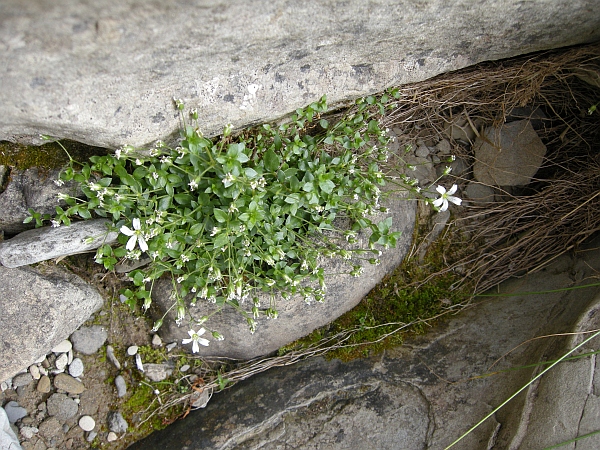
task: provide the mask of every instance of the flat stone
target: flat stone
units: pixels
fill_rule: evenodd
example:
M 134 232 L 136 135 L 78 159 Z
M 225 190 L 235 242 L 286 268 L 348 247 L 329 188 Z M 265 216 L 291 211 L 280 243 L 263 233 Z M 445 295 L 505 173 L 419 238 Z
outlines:
M 54 378 L 54 385 L 57 389 L 61 389 L 71 394 L 78 394 L 82 393 L 85 389 L 83 383 L 77 380 L 71 376 L 63 373 L 59 373 Z
M 72 348 L 72 344 L 69 340 L 65 339 L 52 349 L 52 352 L 58 355 L 58 354 L 65 353 L 69 352 Z
M 127 353 L 129 356 L 134 356 L 138 351 L 139 347 L 134 345 L 129 347 L 128 346 Z
M 121 365 L 114 353 L 114 350 L 112 346 L 108 345 L 106 348 L 106 355 L 108 360 L 119 370 L 121 367 Z
M 152 345 L 157 347 L 162 346 L 162 341 L 161 337 L 157 334 L 154 334 L 152 338 Z
M 438 0 L 399 3 L 393 0 L 369 3 L 359 0 L 346 1 L 342 9 L 329 2 L 304 3 L 269 0 L 250 2 L 221 2 L 217 8 L 212 0 L 197 0 L 192 7 L 178 8 L 167 2 L 146 3 L 142 15 L 137 0 L 53 3 L 40 0 L 3 0 L 3 16 L 11 18 L 0 32 L 0 60 L 12 62 L 0 71 L 2 115 L 0 119 L 0 135 L 5 139 L 39 143 L 39 132 L 113 149 L 125 143 L 138 146 L 174 135 L 180 123 L 171 99 L 175 95 L 200 112 L 200 126 L 206 135 L 217 135 L 229 121 L 236 125 L 274 120 L 318 99 L 325 92 L 332 104 L 383 90 L 391 86 L 418 81 L 482 61 L 507 58 L 515 55 L 594 41 L 600 39 L 600 18 L 594 13 L 595 1 L 567 2 L 496 0 L 457 3 Z
M 476 203 L 489 203 L 494 202 L 495 198 L 495 191 L 492 187 L 479 183 L 473 182 L 469 182 L 464 191 L 465 195 L 472 201 Z
M 127 421 L 123 417 L 120 412 L 112 411 L 108 413 L 108 425 L 111 432 L 118 433 L 124 433 L 127 431 L 128 425 Z
M 9 422 L 13 424 L 19 420 L 27 416 L 28 414 L 27 410 L 14 401 L 9 401 L 5 406 L 4 404 L 4 409 L 8 418 Z
M 81 429 L 85 431 L 91 431 L 94 429 L 95 425 L 95 421 L 91 416 L 87 415 L 81 417 L 78 423 Z
M 81 359 L 79 358 L 75 358 L 69 365 L 69 373 L 71 376 L 76 378 L 81 376 L 83 374 L 84 370 L 84 365 Z
M 111 432 L 108 433 L 107 437 L 107 441 L 109 442 L 113 442 L 117 440 L 118 438 L 117 434 L 116 433 L 111 431 Z
M 29 373 L 22 373 L 13 377 L 12 384 L 15 389 L 22 386 L 26 386 L 30 384 L 33 380 L 33 376 Z
M 118 375 L 115 379 L 115 385 L 117 390 L 117 394 L 119 398 L 120 398 L 124 397 L 127 393 L 127 386 L 124 378 L 120 375 Z
M 156 382 L 163 381 L 171 375 L 173 371 L 172 367 L 165 364 L 156 364 L 148 363 L 144 365 L 144 373 L 151 381 Z
M 40 392 L 43 393 L 48 393 L 50 392 L 51 384 L 50 379 L 47 375 L 43 375 L 38 382 L 36 389 Z
M 64 256 L 83 252 L 95 249 L 102 245 L 115 243 L 119 233 L 108 231 L 107 225 L 111 222 L 105 219 L 95 219 L 72 223 L 70 226 L 50 227 L 44 227 L 26 231 L 10 239 L 0 243 L 0 263 L 6 267 L 14 268 Z
M 29 372 L 34 380 L 39 380 L 41 376 L 40 371 L 38 366 L 34 364 L 29 367 Z
M 28 267 L 12 269 L 0 266 L 0 298 L 12 300 L 0 303 L 0 328 L 1 332 L 0 347 L 0 380 L 6 379 L 35 362 L 41 353 L 46 354 L 79 327 L 96 311 L 100 308 L 104 301 L 96 290 L 77 276 L 54 264 L 41 264 L 34 268 Z
M 104 327 L 97 325 L 89 327 L 81 327 L 70 336 L 75 350 L 86 355 L 90 355 L 96 353 L 105 342 L 108 336 Z
M 64 371 L 68 363 L 68 355 L 64 353 L 60 355 L 56 358 L 55 364 L 56 370 L 60 371 Z
M 483 137 L 477 138 L 474 146 L 475 162 L 473 168 L 474 179 L 487 185 L 506 186 L 521 186 L 529 183 L 542 164 L 546 152 L 546 148 L 528 120 L 520 120 L 503 125 L 501 128 L 489 127 L 484 131 Z
M 50 396 L 47 401 L 47 407 L 48 415 L 52 416 L 61 421 L 65 421 L 77 414 L 78 410 L 78 404 L 71 398 L 64 394 L 56 393 Z

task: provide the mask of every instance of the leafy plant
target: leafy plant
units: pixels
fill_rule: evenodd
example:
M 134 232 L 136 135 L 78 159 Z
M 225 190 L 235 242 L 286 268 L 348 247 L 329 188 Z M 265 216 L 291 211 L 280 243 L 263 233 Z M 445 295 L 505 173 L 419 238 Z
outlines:
M 97 249 L 95 260 L 110 270 L 122 259 L 138 260 L 146 252 L 152 263 L 129 273 L 135 287 L 122 292 L 131 307 L 140 301 L 146 310 L 150 305 L 153 282 L 166 273 L 171 277 L 178 323 L 188 314 L 184 298 L 193 293 L 192 304 L 200 300 L 235 308 L 244 316 L 252 333 L 256 327 L 256 319 L 262 315 L 277 318 L 276 294 L 286 299 L 298 293 L 308 302 L 325 300 L 326 285 L 320 257 L 340 257 L 348 263 L 348 273 L 359 277 L 364 263 L 378 264 L 379 247 L 394 247 L 400 233 L 392 231 L 392 217 L 376 222 L 372 216 L 388 210 L 380 205 L 385 178 L 379 164 L 387 160 L 389 138 L 378 122 L 391 97 L 385 94 L 378 98 L 372 96 L 359 100 L 351 112 L 333 125 L 322 116 L 327 110 L 325 97 L 303 109 L 298 109 L 289 122 L 277 126 L 267 124 L 234 137 L 229 125 L 218 139 L 207 139 L 198 128 L 198 112 L 192 109 L 187 121 L 182 101 L 174 100 L 182 122 L 180 141 L 172 147 L 159 142 L 148 152 L 126 146 L 115 151 L 114 155 L 90 157 L 90 162 L 79 163 L 72 159 L 61 173 L 59 183 L 73 180 L 79 183 L 86 200 L 60 194 L 67 207 L 57 206 L 52 226 L 69 225 L 73 217 L 88 219 L 94 216 L 110 218 L 119 234 L 117 246 L 104 245 Z M 356 248 L 357 232 L 370 230 L 368 248 Z M 405 190 L 420 192 L 413 181 L 405 177 L 399 182 Z M 270 295 L 270 306 L 260 309 L 260 292 Z M 38 223 L 47 218 L 33 212 L 30 219 Z M 200 325 L 210 318 L 205 316 L 195 320 Z M 222 339 L 220 332 L 212 331 L 213 338 Z M 252 299 L 249 308 L 242 305 L 246 299 Z M 162 319 L 155 323 L 155 330 L 161 326 Z M 340 218 L 347 227 L 338 226 Z

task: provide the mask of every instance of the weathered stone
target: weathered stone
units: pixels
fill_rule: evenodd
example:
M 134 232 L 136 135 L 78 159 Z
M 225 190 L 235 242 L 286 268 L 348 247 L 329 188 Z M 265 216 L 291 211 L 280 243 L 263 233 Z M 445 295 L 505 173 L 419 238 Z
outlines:
M 78 411 L 78 405 L 73 399 L 69 397 L 64 394 L 59 393 L 55 393 L 50 396 L 47 401 L 47 410 L 49 415 L 55 417 L 61 421 L 65 421 L 72 417 L 76 415 Z
M 180 124 L 170 98 L 177 96 L 199 111 L 203 130 L 209 135 L 219 133 L 228 122 L 238 125 L 263 121 L 283 116 L 327 93 L 332 103 L 383 90 L 388 86 L 417 81 L 486 60 L 500 59 L 536 51 L 594 41 L 600 37 L 600 18 L 591 12 L 598 6 L 594 0 L 556 1 L 487 0 L 482 2 L 433 0 L 417 2 L 385 0 L 375 3 L 353 0 L 341 6 L 331 2 L 292 2 L 265 0 L 215 3 L 209 0 L 197 0 L 181 5 L 162 2 L 143 3 L 134 1 L 59 2 L 4 0 L 0 60 L 11 61 L 0 70 L 1 135 L 11 140 L 39 143 L 39 132 L 105 147 L 116 147 L 125 143 L 139 145 L 169 136 Z
M 61 389 L 71 394 L 78 394 L 82 393 L 85 389 L 83 383 L 77 380 L 71 376 L 63 373 L 55 375 L 54 381 L 54 385 L 57 389 Z
M 50 417 L 42 422 L 39 427 L 39 435 L 45 439 L 49 440 L 54 438 L 61 441 L 63 440 L 62 436 L 65 434 L 62 431 L 61 425 L 59 421 L 56 417 Z
M 7 449 L 12 449 L 19 450 L 20 446 L 19 441 L 14 430 L 12 428 L 6 413 L 4 409 L 0 406 L 0 448 Z
M 52 352 L 56 354 L 66 353 L 70 351 L 72 348 L 72 343 L 68 340 L 65 339 L 60 343 L 52 349 Z
M 115 385 L 117 390 L 117 394 L 120 398 L 125 396 L 127 393 L 127 386 L 124 378 L 120 375 L 118 375 L 115 379 Z
M 50 392 L 51 384 L 49 377 L 45 375 L 43 375 L 38 382 L 36 389 L 40 392 L 43 393 L 48 393 Z
M 5 406 L 4 404 L 4 409 L 8 418 L 9 422 L 13 424 L 19 420 L 27 416 L 27 410 L 14 401 L 9 401 Z
M 468 198 L 475 203 L 489 203 L 494 202 L 495 198 L 495 191 L 492 187 L 482 184 L 474 182 L 470 182 L 466 187 L 464 191 L 465 194 Z
M 502 283 L 494 292 L 502 295 L 475 304 L 424 334 L 407 339 L 404 345 L 368 359 L 345 363 L 315 358 L 287 367 L 279 367 L 251 378 L 215 395 L 204 409 L 191 412 L 188 417 L 131 446 L 130 450 L 190 447 L 207 449 L 260 448 L 396 449 L 413 448 L 443 449 L 447 447 L 546 367 L 542 362 L 555 360 L 591 334 L 582 332 L 600 329 L 600 287 L 590 282 L 590 277 L 600 269 L 599 240 L 581 250 L 578 260 L 566 254 L 541 271 Z M 454 447 L 462 449 L 530 449 L 547 448 L 596 430 L 600 402 L 597 394 L 600 390 L 600 360 L 589 357 L 562 363 L 482 424 Z M 577 447 L 596 449 L 600 440 L 594 435 L 578 442 Z M 570 336 L 534 339 L 571 330 Z M 597 349 L 597 342 L 591 341 L 582 353 Z M 586 289 L 570 290 L 564 288 L 589 285 Z M 481 375 L 506 371 L 495 376 Z
M 30 384 L 33 380 L 32 374 L 28 373 L 22 373 L 13 377 L 12 383 L 13 385 L 14 390 L 15 389 L 22 386 L 26 386 Z
M 0 193 L 0 229 L 9 234 L 15 234 L 33 228 L 36 223 L 23 224 L 24 219 L 30 215 L 27 209 L 31 208 L 42 214 L 55 214 L 55 207 L 60 204 L 57 197 L 60 192 L 74 196 L 78 193 L 75 182 L 70 182 L 60 187 L 53 182 L 58 179 L 58 170 L 43 172 L 36 168 L 32 168 L 23 171 L 15 169 L 11 170 L 9 183 L 4 192 Z
M 378 220 L 391 216 L 393 220 L 393 230 L 402 232 L 395 249 L 384 250 L 380 258 L 381 264 L 375 265 L 364 262 L 364 273 L 357 278 L 343 274 L 349 271 L 347 262 L 337 259 L 330 259 L 323 257 L 319 264 L 324 268 L 327 291 L 324 303 L 308 303 L 299 295 L 287 300 L 277 299 L 277 308 L 279 315 L 277 319 L 260 318 L 254 334 L 250 334 L 244 318 L 232 308 L 227 308 L 210 318 L 209 327 L 218 331 L 224 335 L 224 340 L 219 341 L 210 339 L 209 347 L 200 346 L 200 355 L 248 359 L 269 353 L 297 339 L 330 322 L 355 306 L 381 279 L 401 262 L 411 244 L 415 217 L 415 202 L 410 202 L 399 195 L 388 200 L 389 214 L 381 215 Z M 171 310 L 166 316 L 160 332 L 164 341 L 171 342 L 189 338 L 188 331 L 196 326 L 185 321 L 178 327 L 171 298 L 172 283 L 159 279 L 153 286 L 153 299 L 160 308 L 156 308 L 156 318 L 162 317 L 165 311 Z M 210 316 L 218 307 L 205 301 L 199 302 L 188 308 L 193 316 L 199 318 L 205 315 Z M 366 233 L 359 233 L 356 248 L 368 248 L 368 237 Z M 260 303 L 268 305 L 271 299 L 264 293 Z
M 72 334 L 71 339 L 75 350 L 84 354 L 89 355 L 96 353 L 105 342 L 108 335 L 104 327 L 97 325 L 89 327 L 82 327 L 80 328 Z
M 539 169 L 546 153 L 546 148 L 528 120 L 521 120 L 503 125 L 501 128 L 489 127 L 485 130 L 483 138 L 477 138 L 474 147 L 475 161 L 473 171 L 475 179 L 483 184 L 502 186 L 519 186 L 528 184 Z
M 102 306 L 103 300 L 97 291 L 75 275 L 53 264 L 40 265 L 35 268 L 28 267 L 13 269 L 0 266 L 0 355 L 0 380 L 4 380 L 35 362 L 41 354 L 45 354 L 69 335 Z
M 118 433 L 124 433 L 127 431 L 128 425 L 127 421 L 125 420 L 120 412 L 112 411 L 108 414 L 107 420 L 108 418 L 108 425 L 111 432 Z
M 76 378 L 81 376 L 83 374 L 84 370 L 84 366 L 83 361 L 79 358 L 75 358 L 69 365 L 69 373 L 71 376 Z
M 154 382 L 158 382 L 164 380 L 172 374 L 173 368 L 168 365 L 164 364 L 155 364 L 149 363 L 144 365 L 144 373 L 147 378 Z
M 6 241 L 0 242 L 0 263 L 6 267 L 13 268 L 63 256 L 79 253 L 95 249 L 102 245 L 115 243 L 119 233 L 108 231 L 107 225 L 111 222 L 105 219 L 95 219 L 73 223 L 69 226 L 47 227 L 26 231 Z
M 106 354 L 107 358 L 115 367 L 118 371 L 121 367 L 121 365 L 114 353 L 114 350 L 112 346 L 108 345 L 106 348 Z

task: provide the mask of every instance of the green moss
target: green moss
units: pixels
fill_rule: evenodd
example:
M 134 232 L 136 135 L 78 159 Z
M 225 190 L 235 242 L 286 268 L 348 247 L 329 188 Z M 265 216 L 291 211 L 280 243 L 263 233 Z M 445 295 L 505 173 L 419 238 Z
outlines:
M 152 363 L 159 364 L 164 363 L 168 359 L 166 355 L 166 349 L 161 347 L 162 348 L 154 348 L 151 346 L 147 345 L 145 346 L 139 346 L 138 352 L 142 358 L 145 363 Z
M 52 142 L 39 146 L 28 146 L 5 141 L 0 141 L 0 165 L 9 166 L 21 170 L 36 167 L 44 169 L 53 169 L 63 167 L 69 160 L 68 156 L 58 143 Z M 71 141 L 62 141 L 62 144 L 73 158 L 78 161 L 86 161 L 90 156 L 107 154 L 108 150 Z

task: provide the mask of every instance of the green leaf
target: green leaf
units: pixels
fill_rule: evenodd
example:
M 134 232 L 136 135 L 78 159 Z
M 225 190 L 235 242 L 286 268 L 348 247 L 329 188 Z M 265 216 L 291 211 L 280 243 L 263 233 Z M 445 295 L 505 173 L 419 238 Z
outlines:
M 190 227 L 189 232 L 190 235 L 194 236 L 198 234 L 202 231 L 203 227 L 203 224 L 201 223 L 196 223 Z
M 258 174 L 254 169 L 247 167 L 243 169 L 246 176 L 247 177 L 251 179 L 256 178 Z
M 281 163 L 280 157 L 271 149 L 270 149 L 265 153 L 264 157 L 264 161 L 265 169 L 270 172 L 275 172 L 279 167 Z
M 328 121 L 324 119 L 321 119 L 319 123 L 320 124 L 322 128 L 327 129 L 329 125 Z
M 319 187 L 325 192 L 329 194 L 331 194 L 334 188 L 335 188 L 335 184 L 330 180 L 321 180 L 323 181 L 319 181 Z
M 158 209 L 162 211 L 164 211 L 168 210 L 171 204 L 171 197 L 167 196 L 160 199 Z
M 217 235 L 213 243 L 215 249 L 220 249 L 229 243 L 229 238 L 227 234 L 223 233 Z
M 229 217 L 227 213 L 220 209 L 214 209 L 213 212 L 214 215 L 216 220 L 220 223 L 223 223 L 228 221 Z

